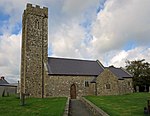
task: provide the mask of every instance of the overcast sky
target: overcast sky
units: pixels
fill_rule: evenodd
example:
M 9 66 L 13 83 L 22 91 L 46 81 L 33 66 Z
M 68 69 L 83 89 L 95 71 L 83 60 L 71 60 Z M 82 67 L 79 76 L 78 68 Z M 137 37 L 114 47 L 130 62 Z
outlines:
M 26 7 L 27 3 L 37 4 L 43 7 L 43 6 L 48 7 L 49 11 L 49 16 L 48 23 L 49 33 L 48 37 L 49 41 L 48 46 L 49 44 L 48 54 L 49 56 L 62 57 L 82 59 L 98 60 L 105 66 L 113 65 L 117 67 L 125 67 L 125 60 L 131 60 L 146 59 L 147 62 L 150 62 L 150 0 L 85 0 L 38 0 L 0 0 L 0 76 L 5 76 L 9 82 L 17 82 L 20 77 L 20 63 L 21 49 L 22 19 L 22 15 L 23 11 Z

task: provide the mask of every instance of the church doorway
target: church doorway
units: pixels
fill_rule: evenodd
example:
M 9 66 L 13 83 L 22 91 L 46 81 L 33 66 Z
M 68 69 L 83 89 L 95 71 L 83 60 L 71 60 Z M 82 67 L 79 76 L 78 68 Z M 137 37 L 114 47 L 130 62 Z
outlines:
M 76 88 L 75 84 L 72 84 L 70 90 L 70 95 L 71 99 L 76 99 Z

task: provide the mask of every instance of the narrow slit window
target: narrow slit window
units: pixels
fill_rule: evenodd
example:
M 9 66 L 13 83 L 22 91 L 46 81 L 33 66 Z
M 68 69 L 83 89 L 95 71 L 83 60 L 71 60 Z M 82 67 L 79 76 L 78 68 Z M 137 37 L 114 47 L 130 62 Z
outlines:
M 38 29 L 39 29 L 39 21 L 37 19 L 35 22 L 35 28 Z

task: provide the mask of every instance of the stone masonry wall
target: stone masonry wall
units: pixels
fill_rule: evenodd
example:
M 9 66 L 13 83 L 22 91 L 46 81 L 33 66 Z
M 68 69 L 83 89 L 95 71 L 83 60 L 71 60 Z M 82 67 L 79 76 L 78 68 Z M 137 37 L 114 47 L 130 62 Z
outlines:
M 133 91 L 133 85 L 132 78 L 126 78 L 123 80 L 118 80 L 119 88 L 119 93 L 122 94 L 126 94 L 134 92 Z
M 106 69 L 97 77 L 97 95 L 120 95 L 124 94 L 131 93 L 133 92 L 132 79 L 133 78 L 125 78 L 122 80 L 118 80 L 118 76 L 117 78 L 110 70 Z M 110 88 L 105 87 L 108 86 L 109 83 L 110 87 Z
M 70 88 L 72 84 L 75 84 L 76 88 L 77 98 L 82 97 L 80 96 L 93 95 L 94 91 L 95 91 L 94 84 L 90 84 L 90 81 L 93 80 L 94 77 L 92 76 L 47 76 L 46 80 L 45 81 L 45 97 L 54 96 L 61 96 L 70 97 Z M 85 81 L 89 81 L 89 87 L 85 87 Z
M 33 7 L 32 4 L 27 4 L 27 7 L 23 14 L 23 18 L 22 25 L 23 29 L 22 30 L 22 49 L 21 68 L 21 92 L 25 93 L 29 93 L 31 96 L 36 97 L 42 97 L 44 94 L 43 88 L 44 84 L 43 79 L 44 81 L 44 63 L 46 63 L 48 59 L 47 60 L 48 38 L 48 22 L 47 24 L 48 16 L 48 9 L 44 7 L 45 8 L 41 8 L 38 6 Z
M 97 78 L 97 95 L 118 95 L 119 94 L 118 81 L 117 77 L 110 71 L 107 69 L 105 69 Z M 110 84 L 110 89 L 106 89 L 108 88 L 105 86 L 109 86 Z

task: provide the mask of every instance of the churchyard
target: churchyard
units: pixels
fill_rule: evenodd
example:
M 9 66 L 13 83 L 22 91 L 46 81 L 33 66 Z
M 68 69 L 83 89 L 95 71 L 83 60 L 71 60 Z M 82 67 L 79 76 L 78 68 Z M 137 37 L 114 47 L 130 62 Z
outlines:
M 65 107 L 67 100 L 67 98 L 63 97 L 43 98 L 45 99 L 39 98 L 31 98 L 29 97 L 25 99 L 25 104 L 23 107 L 21 104 L 21 100 L 15 96 L 11 96 L 7 97 L 0 97 L 0 111 L 3 116 L 16 116 L 20 115 L 23 116 L 32 115 L 41 116 L 45 115 L 54 116 L 62 116 L 64 112 Z M 147 108 L 147 100 L 150 100 L 150 93 L 133 93 L 131 94 L 122 95 L 112 96 L 86 96 L 85 98 L 87 99 L 103 110 L 111 116 L 144 116 L 144 109 L 145 105 Z
M 21 106 L 20 99 L 17 98 L 13 96 L 8 96 L 10 97 L 0 97 L 0 115 L 3 116 L 59 116 L 63 115 L 65 106 L 67 100 L 68 99 L 64 97 L 54 98 L 43 98 L 45 99 L 39 98 L 27 98 L 25 101 L 25 105 L 23 106 Z
M 106 112 L 111 116 L 144 116 L 144 109 L 145 105 L 147 108 L 147 100 L 150 100 L 150 93 L 134 93 L 130 94 L 115 96 L 90 96 L 84 97 L 89 100 L 97 106 Z

